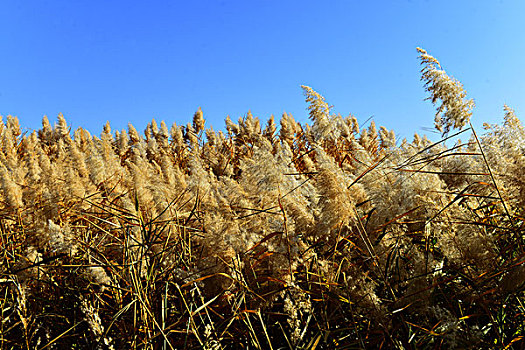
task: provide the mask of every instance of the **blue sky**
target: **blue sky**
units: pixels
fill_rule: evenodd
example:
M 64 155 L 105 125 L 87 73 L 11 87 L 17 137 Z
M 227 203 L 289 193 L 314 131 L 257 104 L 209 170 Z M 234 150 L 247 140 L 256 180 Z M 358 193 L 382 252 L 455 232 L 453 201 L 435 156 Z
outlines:
M 485 121 L 493 123 L 502 121 L 504 102 L 514 108 L 519 116 L 525 108 L 525 71 L 522 66 L 525 49 L 525 1 L 459 0 L 331 1 L 129 1 L 2 0 L 0 4 L 0 115 L 16 115 L 26 130 L 40 128 L 42 116 L 47 115 L 52 123 L 61 111 L 73 128 L 84 127 L 96 135 L 108 119 L 113 129 L 124 129 L 130 121 L 139 131 L 153 118 L 160 122 L 186 124 L 200 105 L 209 126 L 222 130 L 226 114 L 236 120 L 250 110 L 264 122 L 272 113 L 278 118 L 285 110 L 301 122 L 309 122 L 300 84 L 309 85 L 324 96 L 337 113 L 344 115 L 351 113 L 363 123 L 372 116 L 376 123 L 395 130 L 400 136 L 411 139 L 414 132 L 425 133 L 421 128 L 433 126 L 434 109 L 426 97 L 420 78 L 416 47 L 420 46 L 439 59 L 445 70 L 463 83 L 470 96 L 476 100 L 473 121 L 478 128 Z

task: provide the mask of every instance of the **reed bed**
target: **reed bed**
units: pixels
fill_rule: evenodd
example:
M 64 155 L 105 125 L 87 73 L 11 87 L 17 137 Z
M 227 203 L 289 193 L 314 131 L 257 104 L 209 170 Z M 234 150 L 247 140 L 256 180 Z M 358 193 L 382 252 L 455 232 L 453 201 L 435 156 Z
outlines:
M 53 127 L 45 116 L 40 130 L 23 134 L 17 119 L 9 115 L 0 125 L 0 349 L 226 349 L 491 348 L 524 348 L 525 314 L 524 220 L 525 190 L 525 129 L 510 107 L 505 106 L 502 125 L 487 125 L 482 135 L 475 132 L 469 122 L 475 102 L 468 100 L 462 85 L 445 72 L 437 60 L 419 48 L 423 83 L 437 109 L 435 127 L 443 133 L 443 141 L 433 143 L 415 133 L 413 141 L 397 140 L 395 133 L 373 123 L 361 127 L 355 117 L 334 114 L 322 95 L 303 85 L 312 125 L 299 123 L 288 113 L 277 122 L 272 116 L 264 125 L 249 112 L 236 123 L 226 117 L 224 132 L 206 128 L 203 112 L 199 109 L 187 125 L 149 123 L 142 135 L 130 124 L 127 130 L 112 131 L 108 122 L 99 137 L 83 129 L 71 130 L 61 114 Z M 444 141 L 453 139 L 457 142 L 448 149 Z

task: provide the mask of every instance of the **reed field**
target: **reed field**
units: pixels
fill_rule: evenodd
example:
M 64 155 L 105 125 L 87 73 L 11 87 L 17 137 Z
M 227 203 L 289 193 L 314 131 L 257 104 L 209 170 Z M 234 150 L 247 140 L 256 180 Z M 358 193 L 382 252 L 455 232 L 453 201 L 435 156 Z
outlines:
M 474 131 L 470 123 L 474 104 L 460 84 L 426 50 L 418 49 L 423 87 L 436 107 L 435 124 L 443 139 L 436 143 L 416 134 L 412 140 L 397 140 L 395 132 L 375 125 L 373 121 L 360 126 L 356 117 L 336 115 L 322 96 L 308 86 L 303 87 L 311 123 L 299 124 L 289 113 L 263 122 L 248 113 L 236 122 L 226 118 L 224 131 L 213 131 L 200 108 L 187 125 L 150 122 L 142 134 L 130 124 L 127 130 L 113 131 L 108 122 L 99 137 L 83 129 L 71 130 L 62 114 L 53 126 L 45 116 L 40 130 L 24 134 L 16 117 L 6 116 L 0 124 L 0 349 L 382 349 L 524 348 L 525 316 L 524 217 L 525 195 L 525 129 L 512 109 L 504 105 L 501 124 Z

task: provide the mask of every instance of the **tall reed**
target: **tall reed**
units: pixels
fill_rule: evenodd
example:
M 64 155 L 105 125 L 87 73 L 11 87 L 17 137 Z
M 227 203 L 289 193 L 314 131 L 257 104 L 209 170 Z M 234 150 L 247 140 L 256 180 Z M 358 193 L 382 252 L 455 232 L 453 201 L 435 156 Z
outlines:
M 443 142 L 434 142 L 415 134 L 413 141 L 397 140 L 395 132 L 371 123 L 361 126 L 354 116 L 335 115 L 323 97 L 308 86 L 303 86 L 312 125 L 299 123 L 288 113 L 277 122 L 273 116 L 263 126 L 250 112 L 236 122 L 227 117 L 224 132 L 205 127 L 204 113 L 199 107 L 191 123 L 183 125 L 150 122 L 142 135 L 130 123 L 128 130 L 112 131 L 108 122 L 99 137 L 80 128 L 72 132 L 61 114 L 54 126 L 44 117 L 41 130 L 22 134 L 18 120 L 10 115 L 0 123 L 0 169 L 1 303 L 0 348 L 226 349 L 231 348 L 408 348 L 523 347 L 525 278 L 523 244 L 525 130 L 512 109 L 505 105 L 503 125 L 487 125 L 484 135 L 476 135 L 469 123 L 474 105 L 461 84 L 443 70 L 436 58 L 419 48 L 423 80 L 431 101 L 437 105 L 436 128 L 443 133 Z M 471 131 L 470 139 L 447 148 L 444 141 Z

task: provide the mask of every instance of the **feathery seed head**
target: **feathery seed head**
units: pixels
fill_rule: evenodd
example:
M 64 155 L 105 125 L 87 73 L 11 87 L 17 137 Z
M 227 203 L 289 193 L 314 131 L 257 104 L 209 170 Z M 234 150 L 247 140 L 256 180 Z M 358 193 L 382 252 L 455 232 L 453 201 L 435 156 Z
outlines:
M 199 132 L 204 130 L 205 128 L 205 121 L 203 117 L 203 113 L 201 107 L 199 107 L 197 111 L 195 113 L 193 119 L 193 127 L 196 133 L 200 133 Z
M 468 123 L 472 114 L 472 110 L 475 105 L 473 99 L 466 99 L 466 92 L 460 82 L 449 76 L 446 73 L 441 67 L 438 61 L 421 48 L 416 48 L 420 54 L 419 58 L 423 67 L 421 70 L 421 78 L 425 83 L 426 91 L 430 92 L 429 98 L 435 106 L 440 100 L 440 105 L 438 106 L 435 118 L 435 126 L 443 135 L 447 135 L 451 128 L 461 129 Z

